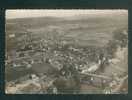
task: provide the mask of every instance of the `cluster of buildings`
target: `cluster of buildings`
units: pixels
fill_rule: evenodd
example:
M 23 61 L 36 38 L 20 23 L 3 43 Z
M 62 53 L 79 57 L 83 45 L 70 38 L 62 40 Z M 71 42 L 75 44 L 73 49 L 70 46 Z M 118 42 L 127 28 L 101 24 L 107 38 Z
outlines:
M 11 76 L 10 75 L 15 75 L 15 73 L 13 73 L 6 71 L 7 77 L 6 82 L 7 80 L 7 88 L 6 88 L 8 93 L 13 92 L 11 93 L 21 90 L 22 86 L 18 85 L 20 84 L 24 86 L 22 87 L 27 87 L 32 85 L 32 86 L 37 88 L 33 90 L 37 93 L 57 93 L 57 87 L 56 87 L 52 84 L 54 79 L 55 79 L 61 76 L 62 77 L 67 79 L 80 74 L 78 73 L 84 74 L 89 73 L 93 73 L 88 75 L 84 75 L 83 80 L 83 84 L 85 80 L 85 82 L 91 84 L 89 85 L 98 84 L 106 84 L 110 81 L 105 81 L 105 79 L 92 78 L 97 76 L 92 74 L 98 74 L 103 73 L 103 69 L 107 66 L 109 66 L 109 59 L 107 55 L 107 52 L 105 52 L 104 48 L 89 46 L 91 47 L 82 47 L 71 45 L 68 41 L 59 39 L 54 39 L 48 38 L 48 39 L 41 37 L 43 38 L 33 38 L 36 36 L 26 35 L 24 33 L 24 38 L 21 40 L 26 42 L 18 42 L 18 47 L 6 53 L 6 61 L 5 59 L 6 70 L 10 69 L 10 70 L 21 72 L 23 73 L 25 70 L 29 70 L 24 74 L 20 74 L 20 76 L 15 79 L 10 79 L 10 82 L 7 78 Z M 18 89 L 12 92 L 7 90 L 13 90 L 9 87 L 13 87 L 12 83 L 14 84 L 17 89 L 18 87 Z M 14 38 L 16 36 L 11 34 L 10 38 Z M 8 73 L 10 73 L 9 76 L 8 77 Z M 80 81 L 81 83 L 81 79 L 79 77 Z M 30 86 L 31 90 L 33 89 Z

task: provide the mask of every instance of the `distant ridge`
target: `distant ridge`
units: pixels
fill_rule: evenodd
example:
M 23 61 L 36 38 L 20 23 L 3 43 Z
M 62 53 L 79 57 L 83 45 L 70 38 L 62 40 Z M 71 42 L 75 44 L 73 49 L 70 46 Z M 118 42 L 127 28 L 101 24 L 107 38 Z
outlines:
M 37 19 L 41 19 L 54 20 L 62 20 L 64 18 L 56 17 L 47 16 L 45 17 L 31 17 L 19 18 L 5 19 L 8 21 L 15 21 L 20 20 L 18 21 L 23 20 L 30 20 Z

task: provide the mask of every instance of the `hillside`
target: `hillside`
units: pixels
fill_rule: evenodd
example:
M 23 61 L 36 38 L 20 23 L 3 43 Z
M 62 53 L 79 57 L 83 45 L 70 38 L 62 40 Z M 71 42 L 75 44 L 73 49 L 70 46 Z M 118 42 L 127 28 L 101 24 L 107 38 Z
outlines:
M 125 14 L 121 15 L 117 13 L 112 14 L 96 16 L 98 14 L 86 16 L 83 15 L 68 17 L 49 17 L 28 18 L 6 19 L 6 48 L 5 73 L 6 89 L 7 93 L 38 93 L 61 94 L 68 93 L 79 94 L 83 93 L 84 94 L 109 93 L 121 93 L 119 92 L 125 93 L 128 91 L 126 82 L 123 81 L 127 79 L 128 73 L 127 58 L 128 28 L 128 19 Z M 35 87 L 37 88 L 32 88 L 32 86 Z

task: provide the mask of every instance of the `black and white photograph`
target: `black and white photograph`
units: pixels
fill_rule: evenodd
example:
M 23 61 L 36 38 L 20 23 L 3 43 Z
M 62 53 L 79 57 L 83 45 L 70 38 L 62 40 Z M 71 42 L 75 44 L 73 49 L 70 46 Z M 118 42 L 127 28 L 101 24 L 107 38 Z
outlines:
M 5 93 L 8 94 L 127 94 L 128 92 L 128 10 L 122 9 L 57 9 L 7 9 L 5 13 L 5 73 Z

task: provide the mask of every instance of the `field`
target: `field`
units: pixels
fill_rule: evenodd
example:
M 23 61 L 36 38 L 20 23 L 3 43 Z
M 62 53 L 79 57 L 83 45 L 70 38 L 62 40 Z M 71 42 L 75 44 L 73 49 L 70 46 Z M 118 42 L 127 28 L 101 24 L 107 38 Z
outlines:
M 74 17 L 63 18 L 53 17 L 26 18 L 8 19 L 6 21 L 6 66 L 5 70 L 6 84 L 13 82 L 20 81 L 17 83 L 21 83 L 21 78 L 25 77 L 25 76 L 34 74 L 40 78 L 45 75 L 50 78 L 52 79 L 53 77 L 59 79 L 63 78 L 61 81 L 62 83 L 66 81 L 68 85 L 69 83 L 65 80 L 67 80 L 76 84 L 71 87 L 65 90 L 72 89 L 74 91 L 76 86 L 79 86 L 80 93 L 99 93 L 97 91 L 103 94 L 102 90 L 104 91 L 105 88 L 108 87 L 108 83 L 102 83 L 102 81 L 107 80 L 103 79 L 99 80 L 95 78 L 92 84 L 88 77 L 93 78 L 90 74 L 87 78 L 83 76 L 85 81 L 89 81 L 89 85 L 83 83 L 77 84 L 78 78 L 83 77 L 75 73 L 80 73 L 80 69 L 85 68 L 86 66 L 87 70 L 93 63 L 97 64 L 99 59 L 100 59 L 100 55 L 110 60 L 114 58 L 119 58 L 120 60 L 117 64 L 116 62 L 114 68 L 112 64 L 113 63 L 105 64 L 104 71 L 100 70 L 92 74 L 96 74 L 107 75 L 108 77 L 112 77 L 113 73 L 116 73 L 118 77 L 124 76 L 124 73 L 127 73 L 127 61 L 121 64 L 122 61 L 127 58 L 127 42 L 121 49 L 117 47 L 112 51 L 114 47 L 110 48 L 110 42 L 116 41 L 114 35 L 123 32 L 127 32 L 128 20 L 125 13 L 123 15 L 116 13 L 110 16 L 109 15 L 99 16 L 85 16 L 81 15 L 74 18 Z M 58 85 L 57 81 L 55 81 L 55 85 L 60 93 L 66 92 L 62 91 L 61 85 Z M 117 40 L 122 42 L 118 44 L 115 43 L 114 45 L 122 45 L 124 43 L 123 40 Z M 124 69 L 123 73 L 117 69 Z M 71 70 L 73 75 L 70 76 L 70 72 Z M 27 81 L 27 76 L 26 79 L 22 79 L 23 81 Z M 45 90 L 41 93 L 51 93 L 49 92 L 44 92 Z M 63 75 L 63 69 L 66 74 Z M 78 77 L 76 82 L 75 80 L 77 75 Z M 110 78 L 108 81 L 113 82 Z M 120 50 L 121 54 L 117 54 Z M 118 55 L 123 55 L 122 58 Z M 67 69 L 71 67 L 70 71 Z M 71 91 L 67 92 L 71 94 Z M 126 53 L 124 57 L 124 52 Z M 44 75 L 39 75 L 43 73 Z M 76 66 L 75 69 L 73 66 Z M 99 84 L 99 86 L 95 85 Z M 90 91 L 86 91 L 86 89 Z M 103 62 L 102 58 L 101 59 Z M 7 87 L 8 89 L 8 84 Z
M 127 29 L 127 19 L 125 15 L 120 16 L 120 18 L 116 17 L 112 16 L 107 16 L 107 19 L 105 16 L 101 17 L 100 16 L 87 18 L 87 17 L 84 18 L 80 18 L 72 20 L 61 18 L 54 18 L 50 17 L 42 18 L 33 18 L 21 19 L 7 20 L 7 31 L 11 32 L 15 32 L 14 31 L 19 35 L 18 33 L 27 31 L 32 33 L 33 34 L 41 36 L 48 33 L 48 34 L 52 34 L 54 35 L 59 34 L 65 37 L 71 38 L 74 40 L 78 41 L 77 43 L 81 45 L 96 45 L 101 46 L 107 43 L 109 39 L 113 38 L 112 37 L 113 31 L 117 30 L 121 30 L 123 28 Z M 115 15 L 118 16 L 118 15 L 119 14 Z M 8 32 L 7 33 L 8 35 Z M 101 40 L 103 41 L 100 41 Z

